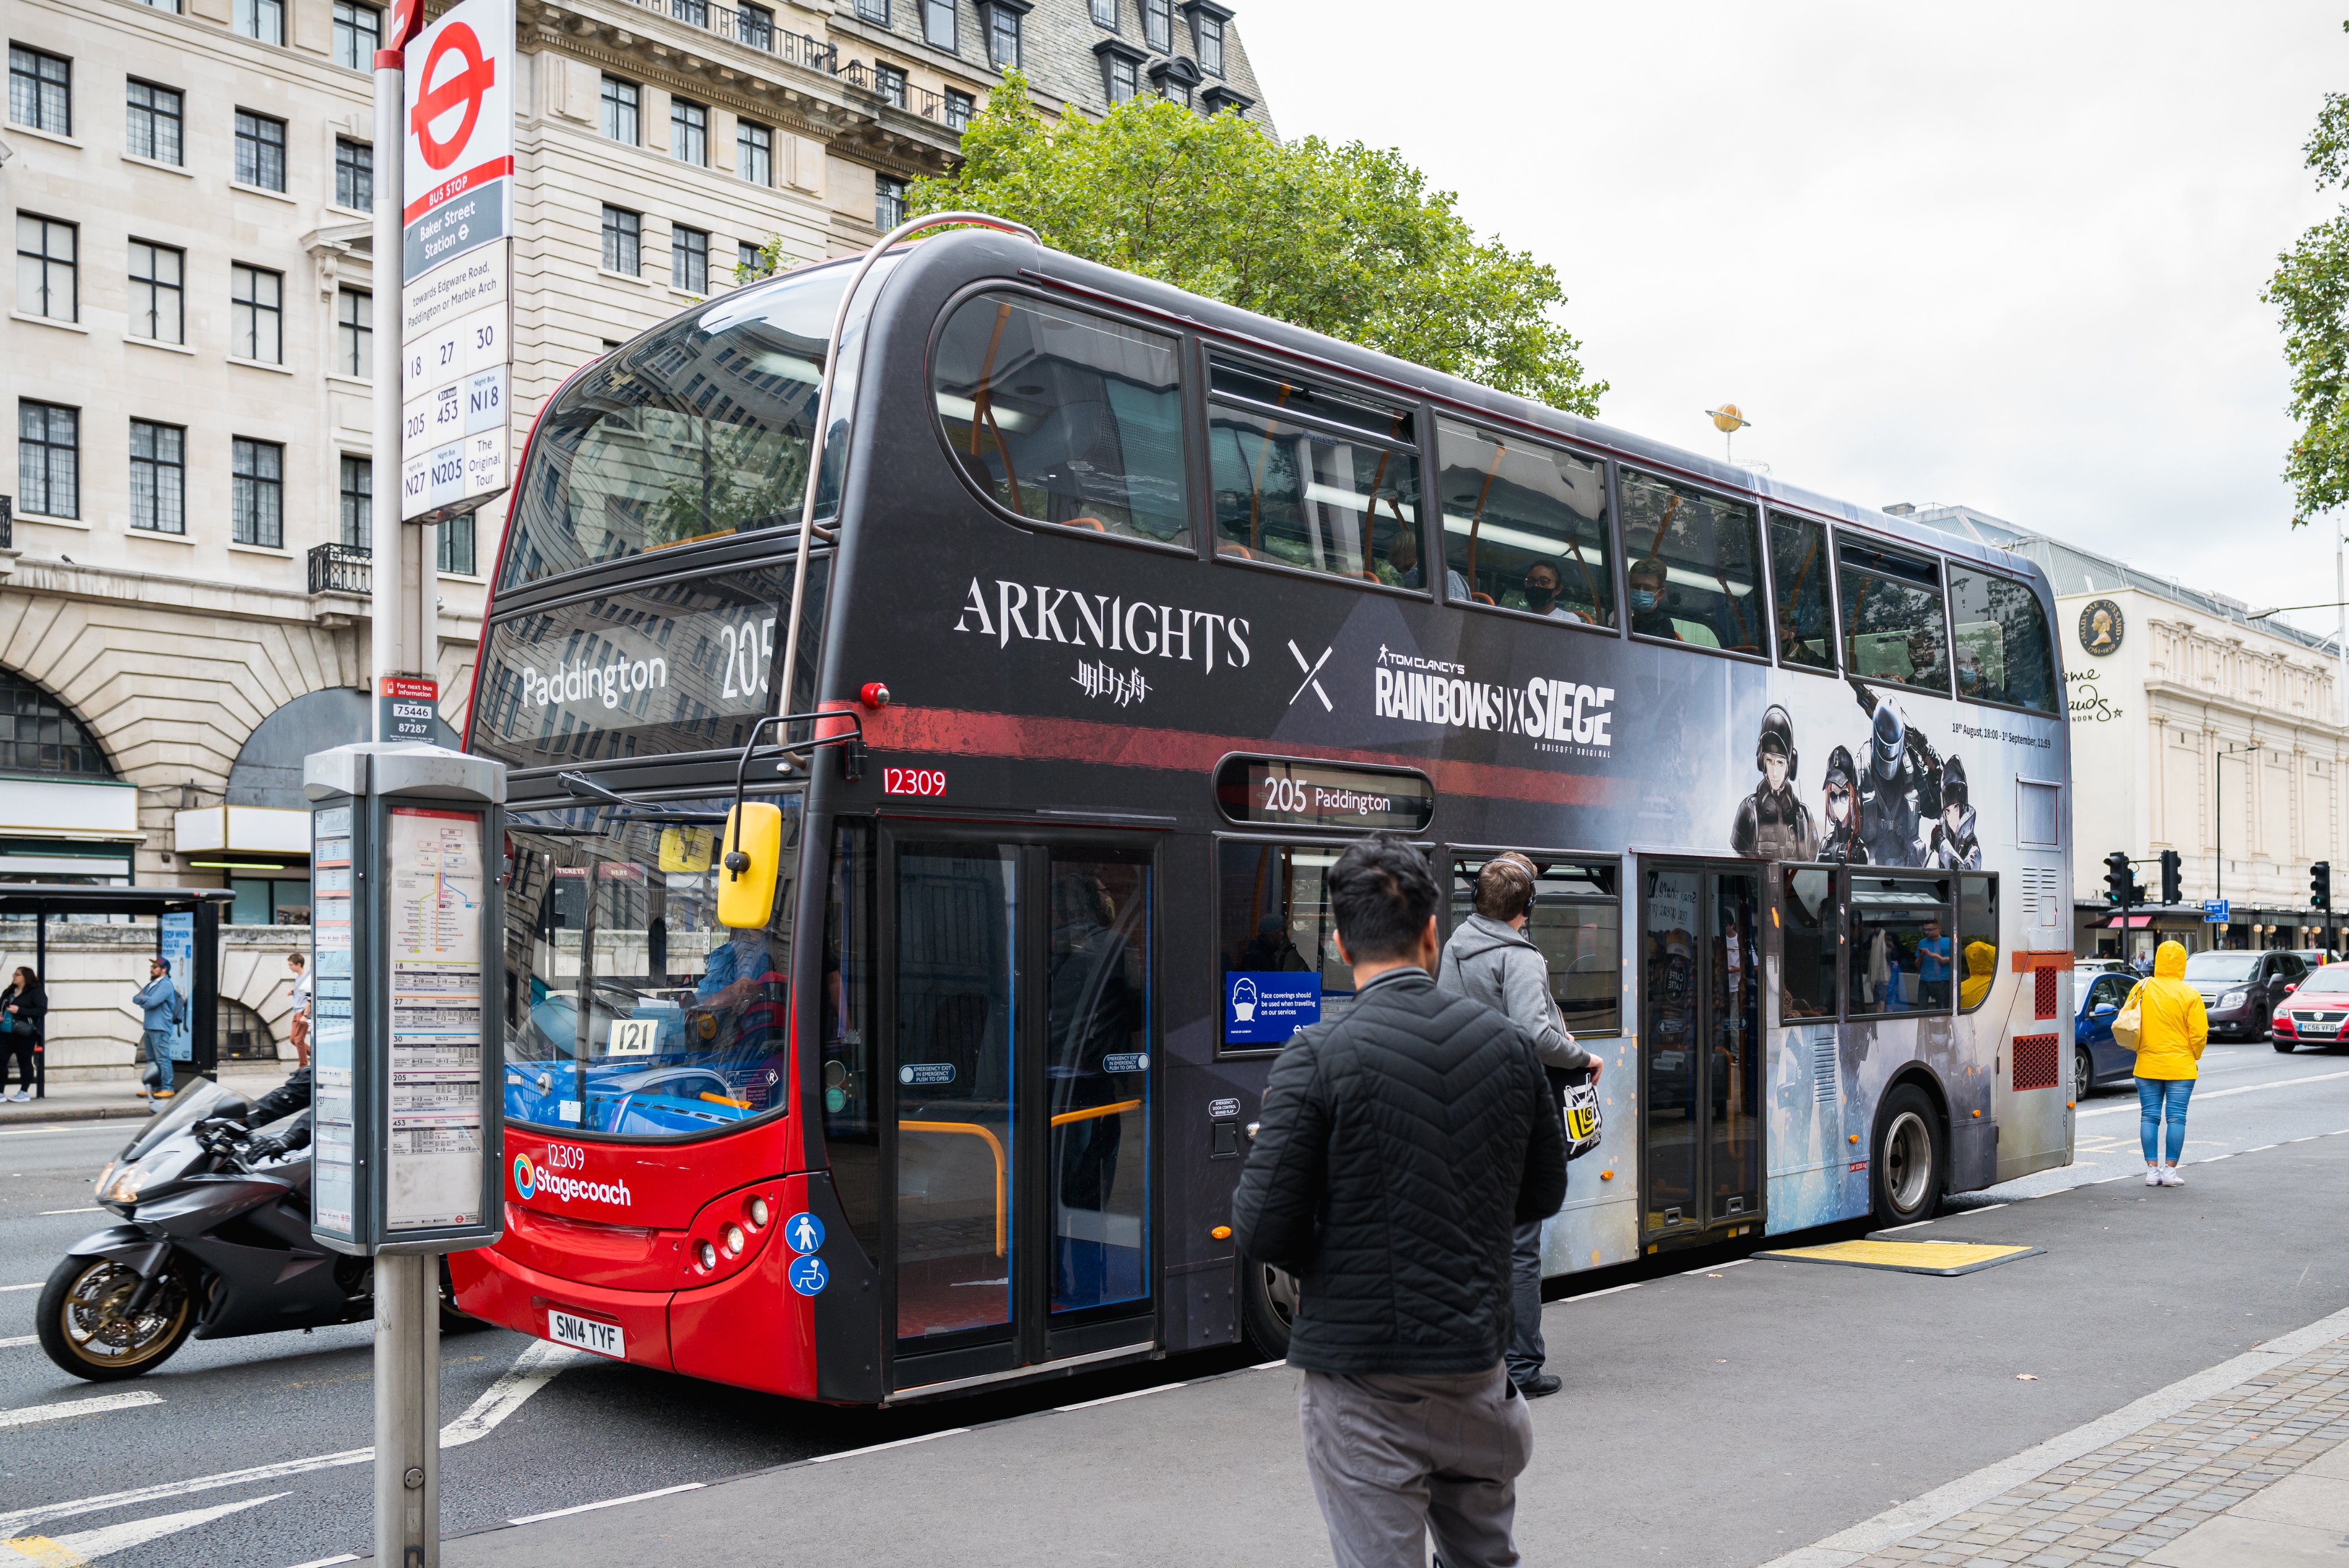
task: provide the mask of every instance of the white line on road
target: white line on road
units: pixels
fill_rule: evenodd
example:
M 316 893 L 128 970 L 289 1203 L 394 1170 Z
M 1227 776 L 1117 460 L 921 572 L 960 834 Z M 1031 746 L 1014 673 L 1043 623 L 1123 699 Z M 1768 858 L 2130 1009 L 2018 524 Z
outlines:
M 2198 1094 L 2191 1104 L 2198 1106 L 2218 1098 L 2348 1078 L 2349 1070 L 2333 1073 L 2271 1081 Z M 2076 1119 L 2138 1113 L 2139 1107 L 2133 1103 L 2076 1112 Z
M 821 1463 L 870 1454 L 925 1442 L 951 1436 L 967 1434 L 971 1428 L 959 1428 L 946 1429 L 856 1449 L 812 1457 L 810 1463 Z
M 336 1568 L 336 1565 L 361 1561 L 357 1553 L 342 1553 L 294 1565 L 293 1568 Z
M 39 1289 L 47 1282 L 34 1282 L 26 1283 L 0 1286 L 0 1293 L 26 1291 Z
M 643 1492 L 511 1519 L 507 1522 L 512 1525 L 523 1525 L 586 1512 L 705 1488 L 709 1483 L 694 1481 Z M 330 1563 L 356 1560 L 348 1557 L 327 1560 Z
M 31 1539 L 42 1544 L 26 1554 L 35 1563 L 77 1564 L 139 1546 L 287 1495 L 282 1493 L 115 1524 L 45 1541 L 37 1536 Z
M 209 1490 L 367 1462 L 374 1457 L 372 1448 L 362 1448 L 34 1507 L 0 1513 L 0 1540 L 30 1522 L 133 1506 Z M 564 1349 L 537 1340 L 466 1413 L 442 1428 L 442 1448 L 459 1446 L 485 1436 L 564 1367 L 571 1365 Z M 156 1402 L 156 1396 L 145 1395 L 135 1402 Z M 6 1413 L 0 1413 L 0 1426 L 6 1425 Z
M 101 1211 L 99 1206 L 92 1205 L 56 1210 L 39 1211 L 37 1217 L 46 1217 Z
M 54 1420 L 73 1418 L 119 1409 L 162 1403 L 160 1396 L 143 1390 L 139 1390 L 0 1411 L 0 1429 L 9 1429 Z M 5 1516 L 0 1516 L 0 1523 L 5 1523 Z
M 1126 1400 L 1162 1391 L 1186 1386 L 1184 1382 L 1171 1382 L 1054 1407 L 1056 1411 L 1064 1413 L 1085 1409 Z
M 0 1337 L 0 1349 L 18 1347 L 36 1343 L 38 1338 L 37 1334 L 14 1336 Z

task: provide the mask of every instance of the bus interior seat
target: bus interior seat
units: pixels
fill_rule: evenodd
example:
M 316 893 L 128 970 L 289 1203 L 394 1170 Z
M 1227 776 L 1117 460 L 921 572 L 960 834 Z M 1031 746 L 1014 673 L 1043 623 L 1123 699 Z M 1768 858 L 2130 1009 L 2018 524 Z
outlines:
M 1471 602 L 1498 607 L 1495 598 L 1490 594 L 1481 591 L 1474 591 L 1470 596 Z
M 1108 533 L 1108 528 L 1103 521 L 1096 517 L 1086 515 L 1074 517 L 1064 520 L 1064 525 L 1089 530 L 1098 533 Z

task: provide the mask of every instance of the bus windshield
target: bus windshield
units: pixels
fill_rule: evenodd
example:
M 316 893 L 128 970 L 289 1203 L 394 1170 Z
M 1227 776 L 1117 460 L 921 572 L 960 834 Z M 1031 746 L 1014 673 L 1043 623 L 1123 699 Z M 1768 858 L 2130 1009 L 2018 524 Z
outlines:
M 545 410 L 536 430 L 513 513 L 498 587 L 507 589 L 609 560 L 740 533 L 797 527 L 805 493 L 807 464 L 828 337 L 850 267 L 820 266 L 736 291 L 653 331 L 593 365 Z M 819 517 L 833 512 L 853 390 L 843 379 L 834 389 L 833 433 L 817 504 Z M 876 264 L 843 337 L 843 361 L 854 366 L 864 315 L 896 258 Z
M 651 1137 L 700 1135 L 782 1108 L 787 1096 L 791 930 L 801 796 L 783 795 L 786 869 L 767 929 L 733 931 L 716 923 L 716 826 L 638 821 L 605 808 L 562 812 L 567 820 L 533 832 L 524 807 L 512 826 L 506 905 L 508 970 L 504 1059 L 505 1115 L 512 1122 L 548 1128 Z M 710 798 L 647 809 L 678 814 L 722 813 L 728 801 Z

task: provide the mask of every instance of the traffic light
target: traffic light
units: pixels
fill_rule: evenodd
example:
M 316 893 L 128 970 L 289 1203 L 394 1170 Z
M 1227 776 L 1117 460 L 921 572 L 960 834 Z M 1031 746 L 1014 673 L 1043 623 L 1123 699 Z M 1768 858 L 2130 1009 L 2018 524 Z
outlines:
M 2161 905 L 2173 906 L 2182 902 L 2182 857 L 2175 849 L 2162 851 L 2160 858 Z
M 2116 851 L 2105 857 L 2108 901 L 2124 909 L 2129 907 L 2135 888 L 2129 858 L 2124 852 Z
M 2310 867 L 2311 908 L 2329 910 L 2332 899 L 2331 886 L 2331 870 L 2329 862 L 2320 860 Z

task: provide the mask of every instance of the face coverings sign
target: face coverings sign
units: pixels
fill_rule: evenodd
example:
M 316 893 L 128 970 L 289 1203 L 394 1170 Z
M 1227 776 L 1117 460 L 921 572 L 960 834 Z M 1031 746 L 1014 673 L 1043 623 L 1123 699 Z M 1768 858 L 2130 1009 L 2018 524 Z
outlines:
M 1227 1045 L 1284 1045 L 1298 1030 L 1319 1021 L 1321 1011 L 1321 976 L 1317 972 L 1271 971 L 1229 971 L 1224 976 L 1226 987 L 1225 1040 Z

